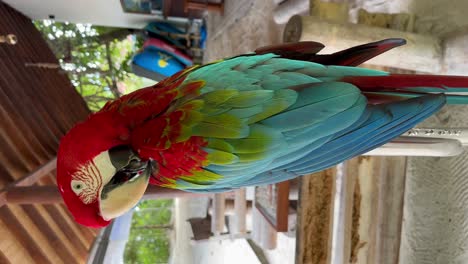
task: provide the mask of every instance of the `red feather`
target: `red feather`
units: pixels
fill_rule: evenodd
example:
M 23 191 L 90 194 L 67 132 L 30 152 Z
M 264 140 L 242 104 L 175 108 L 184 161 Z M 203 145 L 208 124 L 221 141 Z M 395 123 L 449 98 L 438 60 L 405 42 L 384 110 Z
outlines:
M 348 76 L 343 78 L 342 81 L 355 85 L 364 91 L 375 91 L 390 90 L 401 91 L 407 88 L 423 87 L 440 88 L 441 93 L 447 88 L 461 88 L 468 87 L 468 77 L 464 76 L 452 76 L 430 75 L 415 75 L 393 74 L 388 76 Z

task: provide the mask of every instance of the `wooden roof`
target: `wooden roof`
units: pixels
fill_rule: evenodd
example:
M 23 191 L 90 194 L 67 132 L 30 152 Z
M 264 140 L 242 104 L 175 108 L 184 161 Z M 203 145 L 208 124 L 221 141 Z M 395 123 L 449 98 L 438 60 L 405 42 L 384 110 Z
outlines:
M 15 34 L 18 41 L 16 45 L 0 44 L 0 196 L 2 191 L 16 183 L 22 178 L 46 164 L 53 164 L 60 138 L 77 122 L 84 119 L 89 113 L 88 108 L 65 74 L 52 67 L 37 67 L 37 65 L 57 65 L 58 61 L 41 36 L 29 19 L 0 1 L 0 35 Z M 0 263 L 84 263 L 98 230 L 85 228 L 75 223 L 63 204 L 33 204 L 17 205 L 0 203 Z M 55 185 L 55 172 L 53 171 L 40 179 L 35 185 Z M 27 181 L 22 181 L 21 185 L 32 184 Z

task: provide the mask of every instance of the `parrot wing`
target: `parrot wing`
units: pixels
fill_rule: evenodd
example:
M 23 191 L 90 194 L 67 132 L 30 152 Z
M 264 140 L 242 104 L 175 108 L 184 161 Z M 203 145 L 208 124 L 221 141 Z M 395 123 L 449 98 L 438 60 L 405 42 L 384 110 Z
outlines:
M 274 183 L 327 168 L 351 157 L 358 155 L 383 144 L 396 137 L 436 111 L 445 103 L 445 96 L 429 96 L 375 106 L 370 104 L 357 86 L 339 80 L 345 77 L 354 76 L 385 76 L 389 73 L 359 68 L 336 66 L 326 66 L 312 62 L 287 59 L 271 53 L 261 55 L 237 57 L 198 68 L 187 75 L 184 84 L 204 81 L 198 95 L 180 99 L 178 110 L 186 104 L 197 103 L 196 114 L 186 114 L 191 117 L 190 127 L 184 130 L 179 137 L 185 140 L 193 136 L 203 138 L 206 142 L 203 149 L 207 154 L 201 170 L 192 171 L 192 175 L 173 177 L 167 187 L 203 192 L 222 191 L 249 185 Z
M 276 183 L 294 178 L 298 176 L 320 171 L 352 157 L 362 154 L 387 142 L 403 133 L 441 108 L 445 103 L 444 95 L 428 95 L 423 97 L 410 99 L 400 102 L 373 106 L 369 104 L 362 113 L 359 104 L 332 116 L 325 121 L 302 129 L 283 132 L 283 142 L 269 150 L 271 151 L 247 162 L 238 162 L 222 165 L 209 165 L 205 169 L 223 176 L 215 182 L 200 184 L 193 182 L 187 184 L 182 180 L 178 181 L 181 186 L 192 187 L 185 190 L 203 192 L 222 191 L 247 186 Z M 361 113 L 357 119 L 357 113 Z
M 315 55 L 322 46 L 314 42 L 293 46 L 289 45 L 270 47 L 248 55 L 235 57 L 196 68 L 186 73 L 183 79 L 178 79 L 179 94 L 164 116 L 165 132 L 157 134 L 156 138 L 161 147 L 171 151 L 164 152 L 158 177 L 162 186 L 197 192 L 212 192 L 223 191 L 244 186 L 275 183 L 321 170 L 382 145 L 400 135 L 438 110 L 446 103 L 446 96 L 441 93 L 434 95 L 417 93 L 419 85 L 408 87 L 411 96 L 400 94 L 401 86 L 389 92 L 390 87 L 381 87 L 375 84 L 379 78 L 384 81 L 392 76 L 385 72 L 347 66 L 325 65 L 313 62 L 320 59 L 328 64 L 354 65 L 401 44 L 399 40 L 385 40 L 352 48 L 335 55 Z M 195 145 L 201 147 L 201 151 L 192 151 Z M 143 131 L 153 131 L 152 127 L 146 127 Z M 374 106 L 374 101 L 384 102 Z M 459 83 L 467 82 L 464 78 Z

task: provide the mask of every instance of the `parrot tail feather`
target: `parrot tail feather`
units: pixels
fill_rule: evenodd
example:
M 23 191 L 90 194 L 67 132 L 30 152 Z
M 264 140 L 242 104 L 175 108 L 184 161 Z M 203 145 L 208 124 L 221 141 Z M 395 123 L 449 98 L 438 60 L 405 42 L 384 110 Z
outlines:
M 376 104 L 394 101 L 404 100 L 409 98 L 418 97 L 427 94 L 437 94 L 441 93 L 445 94 L 446 98 L 448 104 L 468 104 L 468 77 L 464 76 L 420 75 L 393 74 L 386 76 L 347 76 L 342 78 L 341 81 L 353 84 L 360 89 L 372 104 Z
M 323 44 L 316 42 L 308 41 L 293 43 L 289 43 L 267 46 L 255 50 L 255 54 L 260 55 L 270 53 L 276 54 L 283 58 L 295 60 L 308 61 L 326 65 L 349 66 L 357 66 L 393 48 L 406 44 L 406 40 L 398 38 L 392 38 L 365 44 L 357 46 L 331 54 L 316 54 L 325 47 Z
M 379 55 L 392 49 L 406 44 L 406 40 L 398 38 L 392 38 L 365 44 L 349 48 L 332 54 L 324 55 L 318 55 L 314 58 L 314 62 L 326 65 L 354 66 L 357 66 Z

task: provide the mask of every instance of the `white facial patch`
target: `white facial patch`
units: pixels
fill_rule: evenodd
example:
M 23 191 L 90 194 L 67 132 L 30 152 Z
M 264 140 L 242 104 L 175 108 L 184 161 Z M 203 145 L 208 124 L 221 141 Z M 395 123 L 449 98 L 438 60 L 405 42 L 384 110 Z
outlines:
M 75 194 L 81 199 L 83 203 L 88 204 L 94 202 L 98 198 L 104 185 L 108 183 L 115 174 L 116 170 L 111 161 L 108 151 L 104 151 L 97 155 L 94 159 L 83 166 L 72 176 L 71 187 Z

